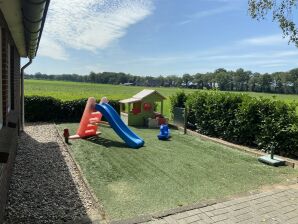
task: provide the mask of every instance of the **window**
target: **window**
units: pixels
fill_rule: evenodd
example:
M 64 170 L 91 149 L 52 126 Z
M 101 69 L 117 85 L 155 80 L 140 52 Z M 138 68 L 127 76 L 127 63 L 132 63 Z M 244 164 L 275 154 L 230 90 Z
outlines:
M 3 88 L 2 83 L 2 50 L 1 52 L 2 48 L 2 30 L 0 27 L 0 129 L 2 128 L 3 124 L 3 103 L 2 92 Z
M 10 48 L 10 44 L 7 44 L 7 112 L 10 112 L 11 108 L 11 87 L 10 89 L 11 83 L 11 78 L 10 71 L 11 73 L 10 63 L 11 65 L 10 60 L 10 54 L 11 56 Z
M 14 110 L 15 104 L 14 87 L 15 83 L 14 74 L 15 70 L 14 69 L 14 46 L 11 46 L 10 49 L 10 75 L 9 73 L 10 79 L 10 87 L 9 85 L 10 91 L 10 104 L 11 110 Z

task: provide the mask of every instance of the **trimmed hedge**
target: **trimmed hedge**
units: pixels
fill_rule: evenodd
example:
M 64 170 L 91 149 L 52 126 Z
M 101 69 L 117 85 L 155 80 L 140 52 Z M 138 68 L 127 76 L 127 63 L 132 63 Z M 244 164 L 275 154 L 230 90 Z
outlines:
M 280 101 L 262 98 L 257 98 L 244 94 L 239 94 L 214 91 L 199 91 L 188 95 L 185 104 L 188 109 L 188 123 L 193 124 L 200 133 L 211 136 L 224 139 L 228 141 L 243 145 L 252 146 L 269 153 L 273 148 L 277 154 L 298 157 L 298 117 L 296 114 L 296 105 L 287 103 Z
M 50 122 L 48 121 L 57 122 L 79 122 L 83 113 L 87 100 L 88 99 L 83 99 L 68 101 L 62 101 L 58 99 L 52 97 L 34 96 L 25 96 L 25 120 L 28 122 Z M 120 105 L 118 101 L 110 100 L 109 104 L 115 108 L 119 114 L 120 109 Z

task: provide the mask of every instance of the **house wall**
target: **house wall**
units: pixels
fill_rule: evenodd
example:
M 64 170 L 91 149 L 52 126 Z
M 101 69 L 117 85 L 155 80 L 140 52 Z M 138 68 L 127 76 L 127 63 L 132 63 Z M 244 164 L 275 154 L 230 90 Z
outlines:
M 4 214 L 7 198 L 9 180 L 16 154 L 17 142 L 19 128 L 20 108 L 20 57 L 15 47 L 6 23 L 1 11 L 0 12 L 0 24 L 1 34 L 0 41 L 1 39 L 0 50 L 0 80 L 1 78 L 0 86 L 0 90 L 2 94 L 0 101 L 2 108 L 2 112 L 1 117 L 3 118 L 3 122 L 0 126 L 0 223 L 3 223 Z

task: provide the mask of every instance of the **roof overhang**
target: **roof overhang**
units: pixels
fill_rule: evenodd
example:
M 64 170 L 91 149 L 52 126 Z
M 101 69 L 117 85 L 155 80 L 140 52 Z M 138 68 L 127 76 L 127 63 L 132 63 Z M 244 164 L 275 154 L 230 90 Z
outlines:
M 0 0 L 0 8 L 5 19 L 17 49 L 21 57 L 27 57 L 26 45 L 25 40 L 22 12 L 22 5 L 20 0 Z
M 21 57 L 28 57 L 31 59 L 35 57 L 37 52 L 45 21 L 50 1 L 51 0 L 0 0 L 0 8 L 2 12 L 7 24 L 12 37 L 16 46 Z
M 133 103 L 142 101 L 143 99 L 153 94 L 156 94 L 159 98 L 159 100 L 162 100 L 167 99 L 163 96 L 157 91 L 155 90 L 145 89 L 135 95 L 131 98 L 125 99 L 124 100 L 120 100 L 119 102 L 124 104 L 127 103 Z
M 161 95 L 158 91 L 149 89 L 145 89 L 143 90 L 132 97 L 133 98 L 141 99 L 141 100 L 148 96 L 153 95 L 151 94 L 155 94 L 157 95 L 162 99 L 166 99 L 165 97 Z
M 131 103 L 140 102 L 141 100 L 142 99 L 130 98 L 128 99 L 120 100 L 119 103 L 123 103 L 123 104 L 127 103 Z

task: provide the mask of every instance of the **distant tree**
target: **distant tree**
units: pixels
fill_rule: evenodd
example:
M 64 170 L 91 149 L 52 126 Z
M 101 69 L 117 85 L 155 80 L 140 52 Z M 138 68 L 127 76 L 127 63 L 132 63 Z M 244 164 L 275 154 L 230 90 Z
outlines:
M 251 91 L 256 92 L 260 92 L 261 90 L 261 85 L 260 80 L 261 74 L 257 73 L 254 73 L 250 79 L 248 84 L 250 92 Z
M 227 71 L 227 70 L 223 68 L 219 68 L 217 69 L 216 69 L 214 73 L 218 73 L 222 72 L 226 73 Z
M 55 80 L 62 81 L 84 82 L 95 83 L 110 84 L 117 85 L 127 83 L 131 83 L 138 86 L 147 86 L 154 87 L 159 86 L 192 88 L 205 89 L 218 88 L 225 91 L 248 91 L 265 92 L 288 93 L 294 93 L 298 94 L 298 68 L 292 70 L 288 72 L 278 72 L 271 74 L 252 73 L 251 71 L 246 71 L 241 68 L 234 71 L 228 71 L 222 68 L 220 68 L 212 72 L 202 73 L 198 73 L 194 75 L 186 74 L 179 76 L 175 75 L 154 77 L 152 76 L 137 76 L 120 72 L 102 72 L 98 73 L 94 72 L 90 72 L 89 75 L 68 74 L 52 75 L 43 74 L 39 72 L 32 75 L 25 74 L 25 79 Z
M 278 21 L 279 25 L 282 30 L 284 37 L 289 37 L 289 42 L 293 42 L 298 48 L 298 29 L 295 22 L 294 23 L 294 18 L 297 18 L 293 11 L 297 9 L 298 0 L 249 0 L 248 5 L 249 3 L 249 14 L 253 19 L 262 20 L 269 14 L 272 14 L 273 21 Z
M 233 76 L 234 86 L 235 90 L 240 91 L 247 91 L 248 89 L 248 84 L 250 77 L 252 73 L 249 71 L 245 71 L 244 69 L 240 68 L 239 69 L 238 68 L 234 74 L 233 72 Z
M 232 78 L 230 74 L 226 72 L 222 71 L 217 73 L 216 73 L 215 77 L 215 81 L 218 85 L 218 88 L 221 90 L 227 91 L 231 90 L 232 82 Z
M 284 74 L 283 72 L 277 72 L 272 74 L 273 80 L 273 84 L 274 92 L 279 93 L 283 93 L 283 83 L 282 78 Z
M 183 84 L 184 82 L 187 86 L 188 82 L 192 81 L 192 76 L 189 74 L 184 74 L 182 77 Z
M 260 76 L 260 80 L 261 90 L 263 92 L 271 92 L 272 90 L 271 86 L 272 88 L 273 79 L 271 75 L 266 73 L 266 74 Z
M 89 76 L 89 80 L 94 83 L 95 83 L 97 74 L 94 72 L 90 72 Z
M 204 78 L 204 74 L 198 73 L 194 75 L 194 82 L 198 83 L 197 84 L 197 88 L 202 89 L 205 87 Z

